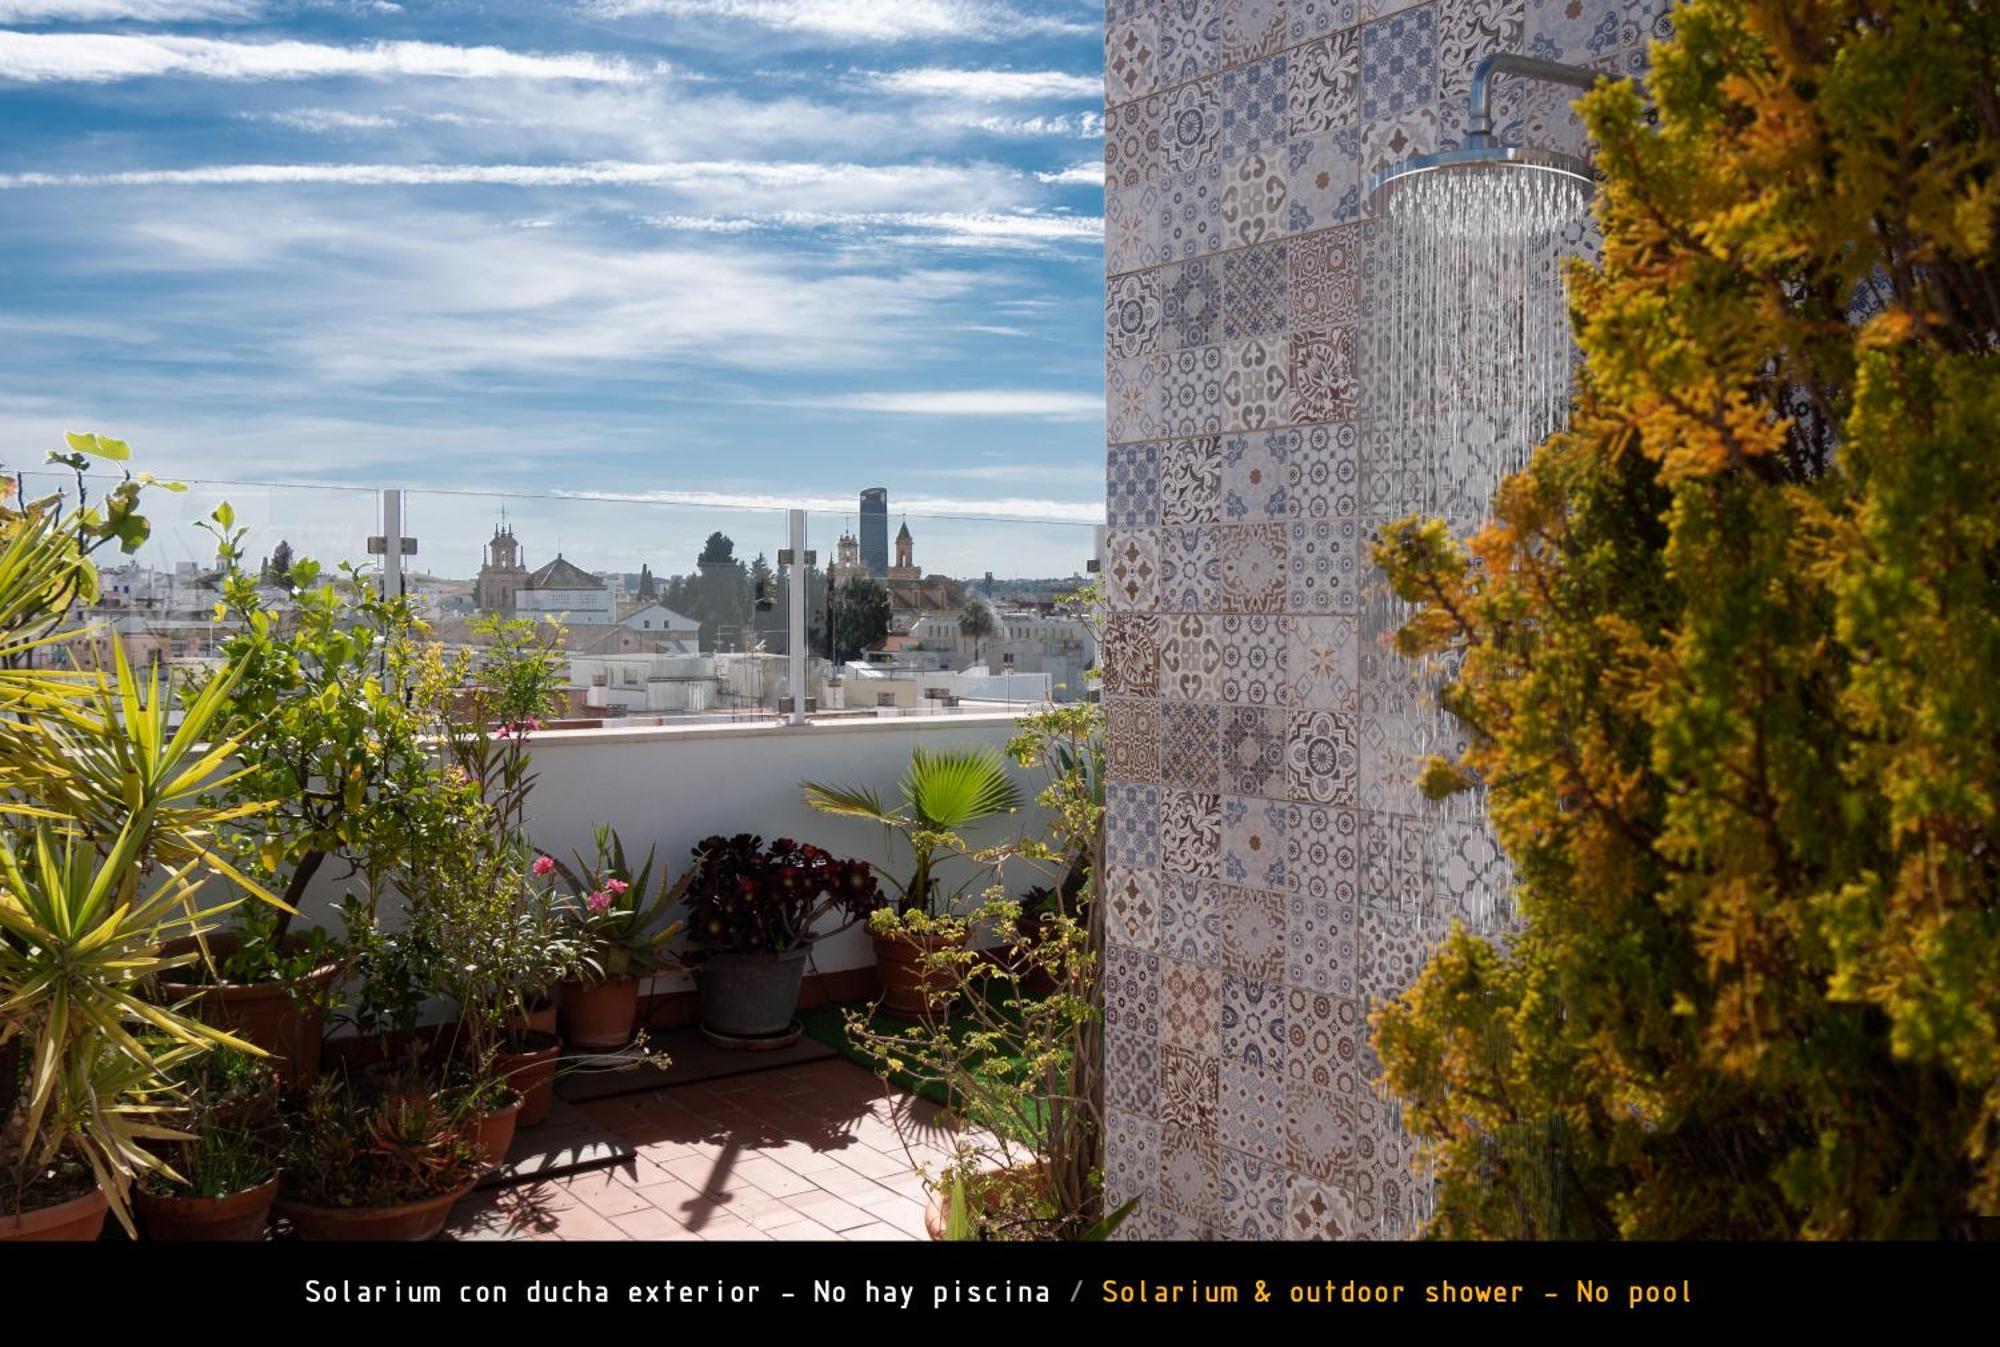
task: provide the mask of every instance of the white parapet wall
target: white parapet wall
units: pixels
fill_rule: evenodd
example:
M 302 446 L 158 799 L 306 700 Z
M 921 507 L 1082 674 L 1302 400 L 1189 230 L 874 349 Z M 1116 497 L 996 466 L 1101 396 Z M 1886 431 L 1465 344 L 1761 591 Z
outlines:
M 802 782 L 871 786 L 889 803 L 914 750 L 979 744 L 1001 749 L 1018 729 L 1015 713 L 884 719 L 860 718 L 789 727 L 771 722 L 548 731 L 530 739 L 536 783 L 528 808 L 528 832 L 537 847 L 568 862 L 573 852 L 590 858 L 596 826 L 608 825 L 619 834 L 634 864 L 650 848 L 678 876 L 696 842 L 712 834 L 754 833 L 768 840 L 788 836 L 907 875 L 908 849 L 875 825 L 823 815 L 804 804 Z M 967 839 L 976 846 L 992 846 L 1013 835 L 1045 833 L 1047 814 L 1031 802 L 1043 782 L 1038 771 L 1015 769 L 1026 805 L 1014 816 L 983 825 Z M 866 967 L 874 958 L 866 931 L 858 927 L 819 942 L 814 957 L 819 972 Z M 307 897 L 306 916 L 338 928 L 334 911 L 343 890 L 351 886 L 330 863 Z M 1040 878 L 1023 866 L 1007 878 L 1016 896 Z M 656 978 L 651 991 L 678 991 L 690 985 L 684 974 Z M 956 884 L 970 873 L 962 868 L 947 879 Z

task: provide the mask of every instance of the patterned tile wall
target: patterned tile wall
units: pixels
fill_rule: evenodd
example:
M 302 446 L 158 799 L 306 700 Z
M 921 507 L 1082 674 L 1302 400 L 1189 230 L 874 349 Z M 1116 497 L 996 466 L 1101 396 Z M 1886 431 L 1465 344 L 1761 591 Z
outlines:
M 1619 73 L 1644 73 L 1647 41 L 1668 34 L 1665 0 L 1108 0 L 1106 11 L 1107 672 L 1109 1185 L 1113 1202 L 1144 1199 L 1122 1234 L 1142 1238 L 1384 1238 L 1409 1233 L 1424 1202 L 1408 1139 L 1379 1090 L 1365 1022 L 1372 1003 L 1408 985 L 1433 938 L 1505 869 L 1482 822 L 1426 807 L 1411 784 L 1415 761 L 1446 738 L 1414 670 L 1383 647 L 1396 616 L 1364 554 L 1371 531 L 1421 505 L 1420 479 L 1372 408 L 1362 367 L 1379 329 L 1366 181 L 1387 164 L 1459 142 L 1472 67 L 1502 48 Z M 1495 118 L 1504 139 L 1583 153 L 1585 138 L 1561 88 L 1501 80 Z

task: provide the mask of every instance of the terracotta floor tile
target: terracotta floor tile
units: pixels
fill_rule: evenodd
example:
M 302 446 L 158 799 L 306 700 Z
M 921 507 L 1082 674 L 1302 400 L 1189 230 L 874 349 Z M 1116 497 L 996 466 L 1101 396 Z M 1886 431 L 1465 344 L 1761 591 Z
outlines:
M 839 1234 L 809 1219 L 800 1219 L 786 1225 L 765 1229 L 765 1233 L 773 1240 L 783 1242 L 808 1241 L 832 1241 L 842 1238 Z
M 910 1240 L 913 1236 L 886 1223 L 876 1222 L 843 1232 L 842 1238 L 850 1241 L 881 1242 Z
M 843 1231 L 871 1223 L 877 1219 L 869 1212 L 831 1193 L 816 1191 L 810 1194 L 787 1198 L 786 1203 L 800 1213 L 836 1231 Z

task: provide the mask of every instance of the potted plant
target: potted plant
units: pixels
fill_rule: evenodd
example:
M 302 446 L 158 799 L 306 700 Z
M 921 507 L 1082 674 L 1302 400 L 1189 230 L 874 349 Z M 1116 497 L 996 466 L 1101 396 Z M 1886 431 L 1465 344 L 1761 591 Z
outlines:
M 866 862 L 837 859 L 819 848 L 782 838 L 766 846 L 758 836 L 739 834 L 729 839 L 714 835 L 697 844 L 687 898 L 686 941 L 693 951 L 703 1032 L 713 1041 L 730 1046 L 757 1046 L 759 1041 L 783 1040 L 793 1034 L 805 960 L 814 941 L 862 920 L 885 901 L 872 869 Z M 821 919 L 836 913 L 844 919 L 832 930 L 818 930 Z
M 672 964 L 666 945 L 680 929 L 680 923 L 663 924 L 664 917 L 685 895 L 693 872 L 685 872 L 675 882 L 662 870 L 656 889 L 651 883 L 655 859 L 651 849 L 636 873 L 628 864 L 622 842 L 607 826 L 596 829 L 596 861 L 587 864 L 577 855 L 574 868 L 555 864 L 571 890 L 565 906 L 579 955 L 577 973 L 561 985 L 560 1017 L 563 1038 L 569 1045 L 589 1050 L 615 1050 L 627 1047 L 635 1035 L 640 978 Z
M 317 1078 L 327 1017 L 335 996 L 341 954 L 329 934 L 318 926 L 304 933 L 283 930 L 283 912 L 267 904 L 249 906 L 234 928 L 203 937 L 184 937 L 163 948 L 168 955 L 203 955 L 157 983 L 157 995 L 165 1002 L 188 1005 L 199 1017 L 272 1054 L 278 1073 L 291 1082 L 308 1084 Z
M 188 1139 L 166 1146 L 161 1155 L 172 1167 L 147 1174 L 135 1184 L 133 1202 L 138 1225 L 148 1239 L 164 1241 L 243 1241 L 263 1238 L 278 1189 L 277 1157 L 280 1125 L 277 1115 L 279 1075 L 268 1061 L 221 1048 L 196 1062 L 188 1074 L 188 1113 L 176 1123 Z
M 472 1190 L 486 1165 L 477 1145 L 467 1138 L 464 1123 L 437 1095 L 422 1088 L 393 1088 L 374 1094 L 347 1080 L 325 1079 L 314 1088 L 289 1124 L 277 1210 L 303 1239 L 315 1241 L 419 1241 L 433 1238 L 442 1228 L 454 1203 Z
M 896 895 L 895 906 L 877 911 L 868 919 L 883 983 L 883 1007 L 907 1017 L 929 1014 L 950 994 L 937 966 L 922 963 L 924 955 L 942 948 L 965 948 L 971 928 L 953 914 L 954 905 L 979 874 L 975 868 L 956 886 L 947 887 L 939 869 L 948 860 L 971 858 L 960 833 L 975 823 L 1019 808 L 1021 797 L 1002 755 L 990 748 L 949 749 L 934 753 L 918 748 L 900 783 L 901 805 L 890 809 L 873 789 L 805 783 L 806 803 L 823 812 L 881 823 L 890 837 L 901 837 L 911 852 L 911 868 L 907 879 L 887 878 Z

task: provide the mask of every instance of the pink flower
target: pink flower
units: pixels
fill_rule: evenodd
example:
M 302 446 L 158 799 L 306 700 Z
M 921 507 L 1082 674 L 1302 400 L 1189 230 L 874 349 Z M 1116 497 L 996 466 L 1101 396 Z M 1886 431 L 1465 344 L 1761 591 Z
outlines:
M 609 909 L 613 900 L 613 895 L 609 892 L 600 890 L 589 895 L 587 902 L 587 907 L 592 914 L 601 915 Z
M 607 881 L 605 887 L 612 895 L 622 896 L 629 890 L 629 884 L 621 879 L 613 878 Z
M 538 878 L 546 878 L 556 870 L 556 864 L 552 858 L 546 855 L 541 855 L 533 863 L 531 869 L 534 876 Z

